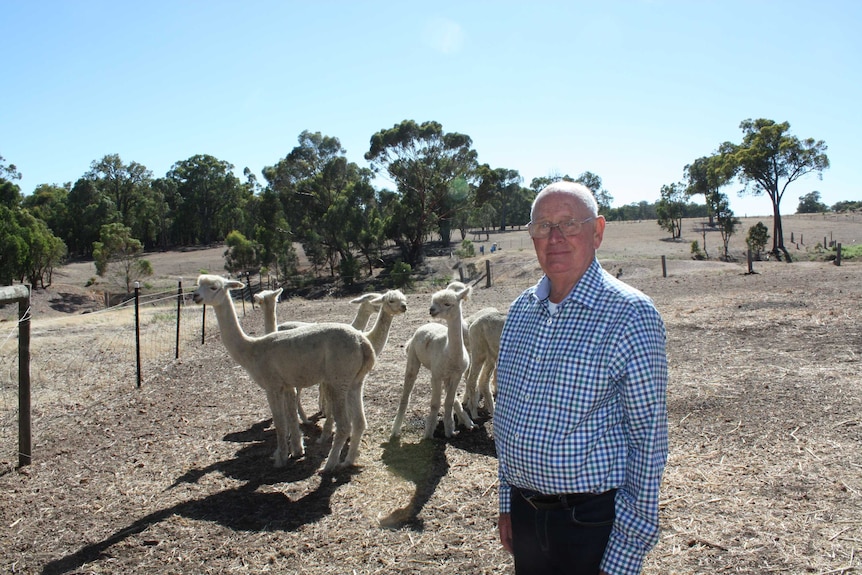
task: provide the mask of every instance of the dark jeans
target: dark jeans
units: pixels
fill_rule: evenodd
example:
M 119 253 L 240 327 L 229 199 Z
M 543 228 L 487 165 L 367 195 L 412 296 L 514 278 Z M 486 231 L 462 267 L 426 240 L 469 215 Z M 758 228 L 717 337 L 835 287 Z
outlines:
M 615 490 L 590 499 L 571 508 L 554 510 L 536 510 L 521 495 L 517 490 L 513 488 L 511 500 L 511 514 L 515 568 L 516 575 L 598 575 L 615 517 Z

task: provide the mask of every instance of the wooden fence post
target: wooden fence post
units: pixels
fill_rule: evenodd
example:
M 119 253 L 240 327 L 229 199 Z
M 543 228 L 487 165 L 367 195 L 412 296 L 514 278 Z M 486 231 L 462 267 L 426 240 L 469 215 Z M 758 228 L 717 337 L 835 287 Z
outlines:
M 491 271 L 490 262 L 489 260 L 485 260 L 486 268 L 486 288 L 490 288 L 492 284 L 491 277 Z
M 137 376 L 137 388 L 141 387 L 142 376 L 141 359 L 140 332 L 139 305 L 140 282 L 135 282 L 134 293 L 135 326 L 136 354 Z
M 841 263 L 841 259 L 842 245 L 840 242 L 836 244 L 836 254 L 835 265 L 840 267 Z
M 175 359 L 179 358 L 180 335 L 181 321 L 181 311 L 183 299 L 182 278 L 179 278 L 178 282 L 177 301 L 177 310 L 176 333 L 175 355 Z
M 662 255 L 661 257 L 662 269 L 662 274 L 666 279 L 667 275 L 666 257 L 666 255 Z

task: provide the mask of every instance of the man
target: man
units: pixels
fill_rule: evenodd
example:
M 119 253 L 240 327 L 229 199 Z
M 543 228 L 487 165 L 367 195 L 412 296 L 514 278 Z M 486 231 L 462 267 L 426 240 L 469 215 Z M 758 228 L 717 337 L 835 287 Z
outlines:
M 667 375 L 665 326 L 651 299 L 603 270 L 595 256 L 603 238 L 605 221 L 590 190 L 579 184 L 559 181 L 544 188 L 533 201 L 529 230 L 544 277 L 534 286 L 524 291 L 511 305 L 502 335 L 498 366 L 498 398 L 493 422 L 499 465 L 499 531 L 502 544 L 514 557 L 516 574 L 552 574 L 627 575 L 640 573 L 645 555 L 658 541 L 658 506 L 659 488 L 668 450 L 666 397 Z

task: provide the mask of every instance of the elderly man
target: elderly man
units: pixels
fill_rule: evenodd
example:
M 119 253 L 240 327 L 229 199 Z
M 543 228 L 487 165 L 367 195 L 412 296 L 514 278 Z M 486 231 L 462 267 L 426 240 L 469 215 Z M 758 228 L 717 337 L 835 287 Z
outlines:
M 498 365 L 498 395 L 493 424 L 499 464 L 499 531 L 502 545 L 513 554 L 516 574 L 590 574 L 628 575 L 640 573 L 645 555 L 658 541 L 658 506 L 659 488 L 668 450 L 666 394 L 667 380 L 666 335 L 662 319 L 648 297 L 604 271 L 596 258 L 606 225 L 590 190 L 579 184 L 559 181 L 543 189 L 534 199 L 529 227 L 537 258 L 544 274 L 539 283 L 523 292 L 511 305 L 502 335 Z

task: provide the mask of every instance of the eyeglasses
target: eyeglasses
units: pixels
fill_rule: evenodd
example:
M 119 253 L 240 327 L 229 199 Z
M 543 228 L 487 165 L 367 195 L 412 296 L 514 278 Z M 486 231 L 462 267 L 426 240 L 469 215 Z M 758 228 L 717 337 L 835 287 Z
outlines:
M 574 218 L 558 223 L 545 222 L 537 223 L 532 222 L 528 223 L 528 231 L 531 237 L 535 239 L 544 239 L 549 237 L 554 228 L 558 228 L 561 234 L 566 237 L 578 235 L 583 230 L 583 224 L 596 219 L 596 217 L 591 217 L 580 221 Z

